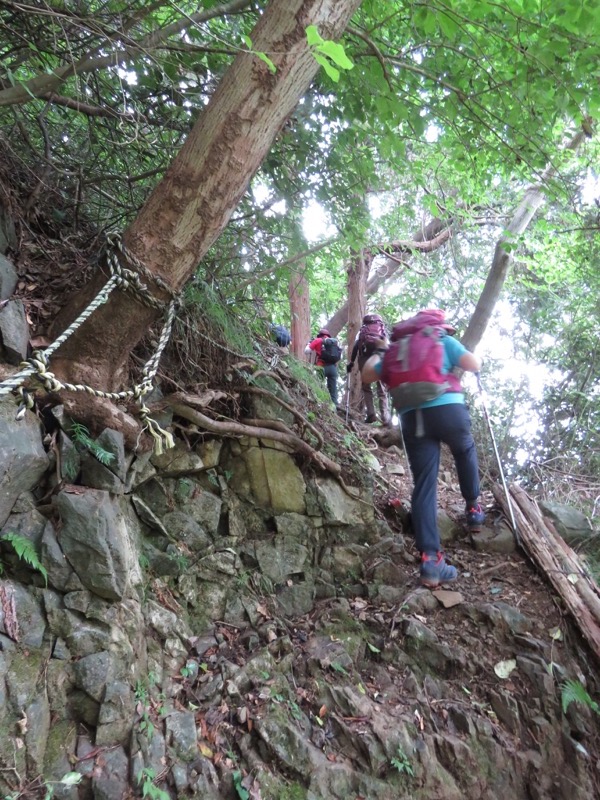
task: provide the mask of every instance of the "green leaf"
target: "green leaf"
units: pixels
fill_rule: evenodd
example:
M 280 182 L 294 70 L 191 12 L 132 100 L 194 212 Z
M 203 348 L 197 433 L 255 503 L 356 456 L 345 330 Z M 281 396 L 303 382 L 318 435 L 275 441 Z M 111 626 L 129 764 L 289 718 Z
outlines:
M 348 57 L 345 52 L 344 48 L 341 44 L 331 41 L 326 41 L 318 47 L 318 51 L 330 58 L 336 65 L 343 69 L 349 70 L 353 68 L 354 64 Z
M 370 650 L 375 653 L 380 653 L 381 651 L 380 649 L 368 642 L 367 641 L 367 645 Z
M 14 533 L 7 533 L 0 538 L 10 543 L 18 557 L 34 569 L 40 572 L 44 578 L 47 587 L 48 577 L 47 571 L 41 563 L 34 547 L 31 541 L 25 537 Z
M 597 713 L 600 711 L 600 706 L 594 701 L 581 683 L 575 680 L 566 680 L 562 686 L 561 697 L 563 714 L 567 712 L 569 706 L 573 701 L 589 707 Z
M 63 778 L 58 782 L 65 785 L 76 785 L 80 783 L 82 779 L 82 774 L 78 772 L 70 772 L 63 776 Z
M 327 74 L 335 83 L 339 82 L 340 75 L 340 71 L 331 64 L 328 59 L 318 53 L 312 53 L 315 59 L 324 69 Z
M 455 39 L 459 26 L 455 19 L 443 11 L 438 11 L 438 22 L 440 29 L 446 38 L 452 41 Z
M 311 25 L 306 28 L 306 32 L 307 42 L 309 46 L 318 45 L 322 44 L 324 41 L 318 32 L 318 30 L 315 25 Z
M 253 47 L 252 41 L 250 37 L 246 35 L 242 35 L 242 39 L 250 51 Z
M 232 773 L 232 777 L 235 789 L 240 800 L 249 800 L 250 795 L 248 791 L 243 787 L 242 782 L 242 774 L 240 770 L 237 770 Z
M 269 69 L 272 73 L 276 73 L 277 68 L 273 62 L 264 52 L 256 51 L 255 55 L 267 65 Z

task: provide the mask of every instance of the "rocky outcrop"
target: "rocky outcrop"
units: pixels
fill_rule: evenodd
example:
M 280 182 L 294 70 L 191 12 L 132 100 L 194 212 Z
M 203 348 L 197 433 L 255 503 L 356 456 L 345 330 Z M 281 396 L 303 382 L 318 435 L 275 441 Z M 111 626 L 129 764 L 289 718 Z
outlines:
M 547 616 L 521 607 L 519 598 L 493 586 L 486 597 L 415 589 L 416 563 L 408 541 L 376 514 L 369 481 L 348 493 L 333 478 L 305 473 L 287 449 L 259 439 L 207 439 L 194 448 L 179 447 L 157 458 L 126 453 L 118 433 L 105 430 L 96 443 L 112 456 L 102 463 L 69 437 L 69 424 L 62 418 L 57 444 L 63 471 L 58 485 L 33 414 L 17 423 L 3 404 L 0 431 L 4 476 L 0 491 L 3 521 L 0 557 L 6 571 L 0 579 L 0 791 L 6 796 L 47 785 L 57 798 L 115 800 L 131 796 L 300 800 L 434 798 L 441 800 L 493 798 L 588 798 L 594 796 L 597 722 L 591 710 L 573 705 L 563 714 L 560 687 L 566 678 L 582 678 L 576 650 L 566 645 L 564 633 L 549 630 Z M 490 531 L 490 549 L 479 539 L 475 558 L 500 551 L 498 531 Z

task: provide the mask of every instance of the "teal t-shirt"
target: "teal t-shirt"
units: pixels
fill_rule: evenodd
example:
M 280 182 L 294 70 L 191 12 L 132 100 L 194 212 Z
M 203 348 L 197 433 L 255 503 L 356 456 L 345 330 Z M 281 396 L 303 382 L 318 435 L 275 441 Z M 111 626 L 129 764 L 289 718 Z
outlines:
M 455 367 L 459 365 L 459 361 L 462 355 L 469 352 L 460 342 L 448 334 L 443 338 L 444 352 L 444 358 L 442 368 L 442 374 L 447 374 Z M 464 404 L 465 400 L 463 392 L 447 392 L 432 400 L 422 404 L 419 408 L 425 408 L 459 403 Z M 416 407 L 407 407 L 399 410 L 400 415 L 412 410 Z M 382 366 L 382 360 L 376 367 L 377 374 L 380 374 Z

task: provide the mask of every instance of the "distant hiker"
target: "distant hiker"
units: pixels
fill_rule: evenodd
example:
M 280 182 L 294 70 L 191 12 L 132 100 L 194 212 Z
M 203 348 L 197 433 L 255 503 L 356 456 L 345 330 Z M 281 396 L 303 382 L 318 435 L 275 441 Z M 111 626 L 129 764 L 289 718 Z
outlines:
M 287 328 L 280 324 L 270 324 L 270 331 L 277 345 L 282 348 L 288 348 L 291 342 L 291 335 Z
M 422 585 L 432 588 L 457 578 L 457 568 L 446 563 L 441 547 L 437 521 L 437 481 L 442 441 L 448 446 L 454 458 L 461 492 L 464 498 L 467 527 L 474 532 L 481 530 L 485 516 L 478 501 L 480 493 L 478 464 L 470 417 L 458 379 L 451 371 L 455 368 L 478 373 L 482 362 L 453 337 L 455 329 L 445 322 L 444 311 L 429 308 L 394 326 L 389 347 L 378 363 L 365 365 L 366 379 L 378 375 L 389 388 L 394 406 L 400 415 L 403 436 L 414 481 L 412 496 L 412 524 L 417 547 L 421 554 L 420 580 Z
M 356 360 L 358 360 L 358 368 L 361 373 L 366 361 L 374 354 L 377 347 L 381 347 L 383 339 L 384 344 L 387 339 L 387 333 L 385 325 L 381 317 L 377 314 L 368 314 L 363 317 L 362 324 L 352 349 L 351 358 L 346 367 L 347 375 L 351 373 Z M 377 421 L 374 404 L 372 384 L 362 382 L 362 394 L 366 412 L 365 423 L 370 424 Z M 389 425 L 391 421 L 388 406 L 387 390 L 378 379 L 375 383 L 382 425 Z
M 305 354 L 309 355 L 312 353 L 316 353 L 316 366 L 323 369 L 323 373 L 326 379 L 327 387 L 332 401 L 337 407 L 337 387 L 338 371 L 337 364 L 341 358 L 342 350 L 335 337 L 331 337 L 329 331 L 323 328 L 311 342 L 305 347 Z

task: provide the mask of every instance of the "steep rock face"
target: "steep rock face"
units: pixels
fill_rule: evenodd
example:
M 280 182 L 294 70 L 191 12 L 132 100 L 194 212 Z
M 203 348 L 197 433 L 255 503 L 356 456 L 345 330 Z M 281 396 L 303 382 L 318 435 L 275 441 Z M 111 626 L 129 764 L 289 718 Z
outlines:
M 116 432 L 105 431 L 97 442 L 114 455 L 109 468 L 97 469 L 88 451 L 71 460 L 72 481 L 45 500 L 53 479 L 34 417 L 0 428 L 0 451 L 15 452 L 17 424 L 25 439 L 0 491 L 6 515 L 3 533 L 12 532 L 30 543 L 40 561 L 27 564 L 6 540 L 0 546 L 5 569 L 0 588 L 0 791 L 6 795 L 48 782 L 57 797 L 114 800 L 155 791 L 157 797 L 330 799 L 461 798 L 587 798 L 595 796 L 593 765 L 598 757 L 598 722 L 590 710 L 572 705 L 566 715 L 561 710 L 560 683 L 590 671 L 554 624 L 560 620 L 550 599 L 539 593 L 536 604 L 512 588 L 521 566 L 479 543 L 476 552 L 458 547 L 456 555 L 466 575 L 458 598 L 417 588 L 411 544 L 376 514 L 368 484 L 351 497 L 333 478 L 303 474 L 292 454 L 263 440 L 210 440 L 156 459 L 126 454 Z M 68 435 L 61 431 L 59 446 L 69 451 Z M 476 571 L 491 576 L 485 588 Z

